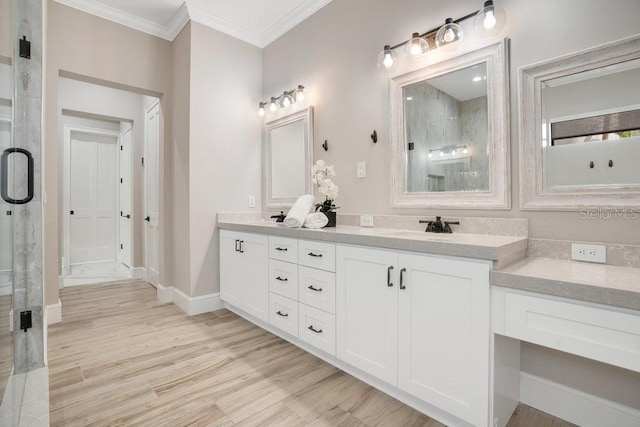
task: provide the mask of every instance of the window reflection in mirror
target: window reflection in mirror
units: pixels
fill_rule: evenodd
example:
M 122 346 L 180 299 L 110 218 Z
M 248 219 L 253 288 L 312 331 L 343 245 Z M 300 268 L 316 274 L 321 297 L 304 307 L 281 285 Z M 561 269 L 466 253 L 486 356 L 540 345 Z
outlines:
M 640 60 L 634 60 L 543 81 L 541 87 L 543 118 L 543 189 L 556 189 L 564 187 L 640 186 L 640 181 L 637 162 L 640 157 L 640 92 L 636 89 L 640 78 Z
M 407 158 L 406 187 L 408 192 L 469 191 L 485 191 L 489 189 L 488 116 L 487 91 L 487 70 L 486 63 L 481 63 L 403 87 Z

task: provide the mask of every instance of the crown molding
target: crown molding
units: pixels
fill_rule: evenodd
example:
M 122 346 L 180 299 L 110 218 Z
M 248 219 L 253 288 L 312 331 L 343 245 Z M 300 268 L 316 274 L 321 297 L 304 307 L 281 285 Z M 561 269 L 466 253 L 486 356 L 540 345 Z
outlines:
M 59 3 L 137 30 L 172 42 L 188 22 L 192 20 L 258 47 L 263 48 L 312 15 L 332 0 L 306 0 L 287 15 L 261 33 L 253 31 L 199 8 L 187 5 L 189 0 L 184 1 L 172 18 L 167 27 L 92 0 L 53 0 Z
M 271 43 L 302 22 L 306 19 L 331 2 L 332 0 L 306 0 L 298 6 L 284 17 L 268 28 L 261 34 L 261 44 L 259 47 L 263 48 Z
M 180 22 L 177 18 L 182 18 L 182 13 L 186 14 L 186 7 L 183 5 L 174 16 L 169 27 L 166 27 L 123 11 L 92 0 L 53 0 L 59 3 L 108 20 L 142 32 L 167 40 L 172 41 L 189 19 L 183 23 L 181 27 L 176 30 Z

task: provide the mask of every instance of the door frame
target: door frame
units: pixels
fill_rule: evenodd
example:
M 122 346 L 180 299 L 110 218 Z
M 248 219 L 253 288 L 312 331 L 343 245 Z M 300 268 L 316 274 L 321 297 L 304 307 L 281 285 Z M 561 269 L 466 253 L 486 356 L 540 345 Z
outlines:
M 11 138 L 13 138 L 13 120 L 11 116 L 0 114 L 0 123 L 8 123 L 10 127 L 11 131 Z M 11 282 L 9 282 L 10 287 L 3 286 L 3 282 L 0 282 L 0 296 L 11 295 L 13 291 Z M 0 273 L 8 271 L 8 275 L 13 273 L 13 265 L 10 270 L 0 270 Z M 13 141 L 11 141 L 10 145 L 13 146 Z M 4 213 L 0 212 L 0 216 Z
M 129 126 L 126 130 L 119 132 L 119 138 L 118 145 L 122 147 L 122 141 L 125 134 L 129 132 L 131 134 L 130 138 L 129 157 L 129 164 L 124 166 L 129 169 L 130 191 L 129 191 L 130 223 L 129 238 L 130 250 L 130 259 L 128 264 L 126 264 L 132 271 L 134 267 L 133 263 L 134 259 L 134 224 L 135 220 L 134 209 L 134 194 L 135 190 L 134 179 L 133 159 L 134 153 L 134 122 L 127 122 Z M 120 164 L 120 150 L 117 150 L 118 154 L 118 172 L 121 178 L 120 170 L 121 172 L 123 165 Z M 119 262 L 125 264 L 121 258 L 121 252 L 117 247 L 118 253 L 117 258 Z M 120 186 L 118 186 L 118 209 L 120 207 L 119 203 L 120 199 Z M 118 222 L 118 236 L 120 239 L 121 233 L 120 235 L 119 220 Z M 116 215 L 119 218 L 118 212 L 120 209 L 117 210 Z
M 161 197 L 163 185 L 161 185 L 163 174 L 162 164 L 163 160 L 162 154 L 164 138 L 162 108 L 161 100 L 159 98 L 145 108 L 144 119 L 144 130 L 143 159 L 147 157 L 148 120 L 150 114 L 155 108 L 159 108 L 159 118 L 157 138 L 157 149 L 156 182 L 158 210 L 158 234 L 156 242 L 156 251 L 158 258 L 158 284 L 149 282 L 149 256 L 147 223 L 143 223 L 144 273 L 144 280 L 148 282 L 155 287 L 160 284 L 162 275 L 161 266 L 162 266 L 161 257 L 163 255 L 160 250 L 162 246 L 160 243 L 162 237 L 163 211 L 162 207 L 163 203 Z M 148 213 L 147 199 L 148 201 L 147 174 L 144 163 L 142 163 L 143 167 L 142 175 L 143 187 L 143 211 L 142 218 L 146 217 Z
M 71 175 L 70 171 L 71 163 L 71 152 L 70 148 L 71 142 L 71 133 L 80 133 L 108 137 L 112 137 L 116 139 L 116 148 L 120 145 L 121 139 L 119 131 L 113 131 L 102 129 L 66 124 L 64 127 L 64 146 L 63 169 L 63 248 L 63 275 L 70 274 L 70 216 L 68 213 L 70 210 L 70 195 Z M 119 186 L 116 185 L 116 190 L 115 217 L 118 218 L 119 198 Z M 120 176 L 119 163 L 119 158 L 116 162 L 116 176 Z M 120 228 L 119 221 L 116 221 L 116 235 L 119 236 Z M 117 257 L 117 243 L 116 245 L 116 259 Z

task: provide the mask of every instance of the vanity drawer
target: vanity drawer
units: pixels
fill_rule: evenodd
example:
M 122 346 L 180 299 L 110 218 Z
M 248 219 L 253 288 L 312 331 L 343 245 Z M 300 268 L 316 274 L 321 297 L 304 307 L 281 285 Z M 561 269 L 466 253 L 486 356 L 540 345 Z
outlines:
M 294 300 L 298 299 L 298 265 L 276 260 L 269 260 L 269 287 L 270 291 L 277 294 Z
M 336 352 L 336 337 L 335 316 L 301 303 L 299 305 L 299 338 L 303 341 L 325 352 L 335 356 Z
M 307 267 L 299 266 L 298 295 L 298 299 L 301 303 L 335 314 L 335 302 L 336 298 L 335 283 L 335 273 L 325 271 Z
M 274 236 L 269 236 L 269 255 L 271 259 L 280 260 L 293 263 L 297 263 L 297 253 L 298 243 L 297 239 Z
M 504 297 L 504 331 L 505 335 L 596 360 L 635 371 L 640 373 L 640 313 L 635 314 L 631 311 L 612 307 L 575 303 L 570 300 L 539 297 L 534 295 L 506 291 Z
M 328 271 L 335 272 L 335 244 L 331 243 L 318 242 L 314 241 L 298 240 L 298 263 L 301 265 L 320 269 Z
M 269 320 L 271 325 L 295 337 L 298 336 L 298 302 L 274 293 L 270 293 L 270 307 Z

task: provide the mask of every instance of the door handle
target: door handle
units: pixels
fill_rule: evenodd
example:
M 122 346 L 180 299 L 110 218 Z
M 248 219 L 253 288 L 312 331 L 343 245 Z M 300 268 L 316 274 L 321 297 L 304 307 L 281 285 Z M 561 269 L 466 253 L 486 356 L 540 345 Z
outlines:
M 240 240 L 239 243 L 239 251 L 240 253 L 244 253 L 244 249 L 243 247 L 244 241 Z
M 288 248 L 275 247 L 277 248 L 274 248 L 278 251 L 288 251 Z
M 26 149 L 11 147 L 13 148 L 8 148 L 3 151 L 0 162 L 0 195 L 5 202 L 18 205 L 30 202 L 34 196 L 34 160 L 30 152 Z M 12 198 L 8 195 L 8 157 L 14 153 L 24 154 L 27 158 L 27 195 L 25 198 L 16 200 Z
M 275 313 L 282 317 L 287 317 L 290 316 L 286 313 L 282 313 L 281 311 L 277 311 L 279 312 Z
M 324 255 L 320 254 L 316 254 L 312 252 L 311 252 L 307 254 L 309 255 L 308 256 L 319 258 L 320 258 Z
M 283 278 L 279 276 L 275 278 L 277 279 L 276 280 L 284 282 L 287 282 L 288 280 L 288 278 Z
M 146 216 L 148 217 L 144 217 L 146 218 L 144 219 L 146 222 L 150 222 L 150 216 Z
M 393 266 L 389 266 L 388 268 L 387 275 L 387 283 L 388 287 L 392 287 L 393 285 L 393 283 L 391 283 L 391 271 L 392 271 L 394 267 Z
M 405 271 L 406 273 L 406 268 L 402 268 L 400 271 L 400 289 L 402 290 L 406 289 L 406 287 L 403 283 L 403 278 Z
M 316 288 L 312 285 L 309 285 L 308 288 L 309 289 L 316 292 L 321 292 L 324 290 L 321 288 Z
M 129 219 L 131 218 L 131 215 L 129 214 L 123 216 L 126 218 Z
M 320 334 L 323 332 L 322 329 L 318 329 L 320 330 L 314 328 L 313 325 L 312 325 L 308 327 L 308 329 L 315 333 Z

